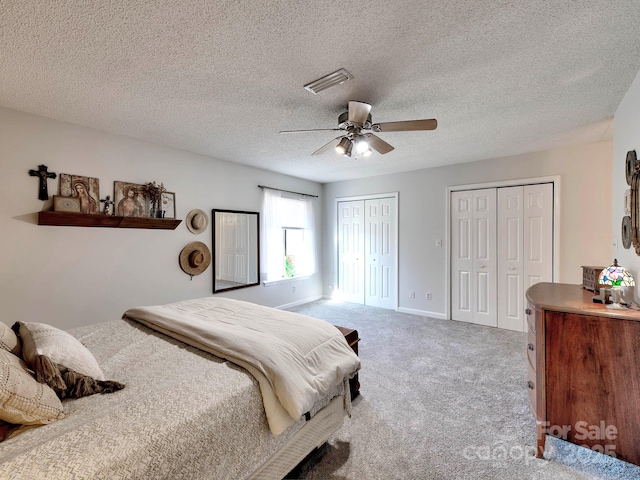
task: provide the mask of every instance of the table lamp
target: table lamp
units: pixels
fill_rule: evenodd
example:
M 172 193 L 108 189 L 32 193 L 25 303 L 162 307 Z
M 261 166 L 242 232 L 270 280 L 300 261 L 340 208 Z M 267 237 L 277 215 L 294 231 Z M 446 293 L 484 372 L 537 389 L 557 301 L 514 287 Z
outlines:
M 624 287 L 631 287 L 635 286 L 634 278 L 628 270 L 618 265 L 617 259 L 614 259 L 614 264 L 602 270 L 598 279 L 599 284 L 611 286 L 611 291 L 612 303 L 608 305 L 608 308 L 621 308 L 630 307 L 632 302 L 624 297 Z

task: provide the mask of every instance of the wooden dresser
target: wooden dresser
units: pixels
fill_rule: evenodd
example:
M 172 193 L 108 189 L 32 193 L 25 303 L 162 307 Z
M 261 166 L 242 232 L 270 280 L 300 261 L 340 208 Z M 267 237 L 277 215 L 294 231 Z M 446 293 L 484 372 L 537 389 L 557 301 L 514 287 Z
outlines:
M 581 285 L 538 283 L 527 290 L 528 343 L 527 348 L 529 366 L 528 381 L 529 397 L 536 420 L 537 456 L 542 458 L 547 434 L 618 458 L 640 466 L 640 311 L 627 309 L 611 309 L 592 301 L 593 293 L 583 289 Z
M 356 355 L 358 355 L 358 344 L 360 340 L 357 330 L 351 328 L 334 325 L 340 330 L 343 335 L 344 335 L 345 339 Z M 353 399 L 359 395 L 360 385 L 358 374 L 356 374 L 350 381 L 351 398 Z

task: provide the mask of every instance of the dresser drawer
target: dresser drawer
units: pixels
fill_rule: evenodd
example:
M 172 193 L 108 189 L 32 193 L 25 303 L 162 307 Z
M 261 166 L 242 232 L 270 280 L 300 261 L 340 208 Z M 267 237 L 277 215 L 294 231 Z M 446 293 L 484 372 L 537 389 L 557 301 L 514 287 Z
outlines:
M 530 361 L 528 367 L 527 384 L 527 388 L 529 396 L 530 403 L 532 411 L 537 420 L 538 417 L 537 410 L 536 383 L 536 372 Z
M 535 334 L 536 330 L 535 317 L 535 309 L 532 308 L 531 305 L 527 305 L 527 309 L 526 307 L 525 312 L 527 318 L 528 326 L 529 330 L 533 332 Z
M 536 336 L 535 332 L 531 329 L 530 325 L 528 330 L 527 347 L 527 354 L 530 364 L 535 372 L 536 362 Z

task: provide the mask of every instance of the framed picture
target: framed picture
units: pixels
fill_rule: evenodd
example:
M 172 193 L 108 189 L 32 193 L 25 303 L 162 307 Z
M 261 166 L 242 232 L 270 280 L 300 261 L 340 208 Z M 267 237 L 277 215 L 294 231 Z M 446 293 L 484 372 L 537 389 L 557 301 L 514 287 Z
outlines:
M 143 194 L 142 185 L 133 183 L 118 181 L 114 181 L 114 193 L 115 215 L 129 217 L 143 217 L 147 216 L 146 205 L 147 203 Z
M 79 201 L 81 213 L 90 214 L 98 214 L 100 202 L 99 187 L 99 180 L 96 178 L 66 174 L 60 174 L 60 195 L 64 197 L 77 197 Z
M 162 205 L 161 207 L 164 212 L 163 218 L 176 219 L 175 198 L 175 192 L 164 192 L 162 195 Z

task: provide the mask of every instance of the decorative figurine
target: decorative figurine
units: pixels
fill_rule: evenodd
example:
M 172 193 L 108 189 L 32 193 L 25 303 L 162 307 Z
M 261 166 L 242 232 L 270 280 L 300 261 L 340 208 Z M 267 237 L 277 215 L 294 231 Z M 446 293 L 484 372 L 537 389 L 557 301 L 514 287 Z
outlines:
M 29 176 L 36 176 L 40 178 L 39 193 L 39 199 L 44 201 L 49 199 L 48 193 L 48 189 L 46 180 L 50 178 L 55 179 L 57 175 L 55 173 L 47 171 L 48 167 L 45 165 L 39 165 L 38 170 L 29 169 Z
M 111 196 L 107 195 L 105 199 L 101 199 L 100 202 L 104 204 L 104 208 L 103 213 L 106 215 L 112 215 L 114 214 L 113 207 L 115 202 L 111 201 Z

